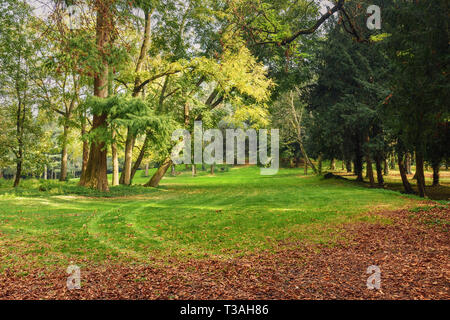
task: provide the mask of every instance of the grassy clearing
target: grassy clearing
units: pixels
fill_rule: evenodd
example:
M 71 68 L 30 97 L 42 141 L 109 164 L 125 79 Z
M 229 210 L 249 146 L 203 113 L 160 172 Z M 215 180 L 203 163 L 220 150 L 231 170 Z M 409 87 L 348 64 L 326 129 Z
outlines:
M 257 167 L 238 167 L 212 176 L 201 170 L 196 178 L 185 172 L 175 177 L 169 176 L 163 180 L 160 188 L 156 189 L 138 186 L 148 180 L 139 173 L 135 180 L 136 185 L 131 187 L 113 187 L 106 198 L 94 191 L 76 187 L 76 180 L 65 183 L 52 182 L 53 186 L 44 191 L 39 181 L 25 181 L 22 188 L 15 191 L 4 185 L 0 186 L 0 268 L 13 267 L 65 265 L 72 261 L 78 263 L 149 262 L 154 258 L 173 256 L 182 259 L 188 257 L 198 258 L 211 256 L 228 257 L 264 249 L 275 250 L 282 243 L 293 241 L 310 241 L 332 244 L 342 223 L 361 221 L 376 221 L 363 213 L 376 210 L 389 210 L 416 204 L 420 198 L 406 197 L 394 191 L 366 188 L 347 181 L 327 180 L 314 176 L 302 176 L 302 169 L 281 169 L 277 176 L 261 176 Z

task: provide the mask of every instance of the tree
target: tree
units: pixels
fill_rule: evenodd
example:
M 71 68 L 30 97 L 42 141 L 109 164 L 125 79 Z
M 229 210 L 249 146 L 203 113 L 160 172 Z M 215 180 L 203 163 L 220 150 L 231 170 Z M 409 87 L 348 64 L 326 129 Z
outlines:
M 24 168 L 25 162 L 33 156 L 32 149 L 39 148 L 36 144 L 41 134 L 37 115 L 38 110 L 33 98 L 36 89 L 33 84 L 36 77 L 39 64 L 39 58 L 36 53 L 39 42 L 37 35 L 31 30 L 34 19 L 30 16 L 31 8 L 23 1 L 7 0 L 0 9 L 0 52 L 0 63 L 2 67 L 0 71 L 0 92 L 4 117 L 2 124 L 5 128 L 2 133 L 5 145 L 14 156 L 16 167 L 14 186 L 18 188 Z

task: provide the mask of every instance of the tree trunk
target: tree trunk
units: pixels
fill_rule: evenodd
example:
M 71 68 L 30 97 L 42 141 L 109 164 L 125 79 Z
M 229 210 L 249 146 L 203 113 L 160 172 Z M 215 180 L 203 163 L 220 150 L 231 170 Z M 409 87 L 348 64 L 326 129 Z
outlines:
M 426 197 L 425 185 L 424 168 L 424 163 L 423 156 L 421 152 L 416 151 L 416 167 L 417 185 L 420 198 L 421 197 Z
M 376 162 L 377 180 L 378 185 L 381 187 L 383 187 L 384 186 L 383 171 L 381 157 L 380 155 L 377 155 L 375 160 Z
M 366 149 L 365 156 L 367 168 L 366 169 L 367 178 L 369 179 L 370 186 L 373 187 L 374 187 L 375 182 L 374 181 L 374 177 L 373 172 L 372 163 L 368 146 L 366 146 Z M 368 134 L 367 134 L 365 138 L 365 141 L 367 145 L 370 141 L 370 138 Z
M 384 160 L 384 172 L 383 172 L 385 176 L 389 175 L 389 167 L 387 157 L 385 157 Z
M 215 163 L 211 164 L 210 169 L 210 174 L 213 175 L 214 175 L 215 171 L 214 173 L 215 168 L 215 164 L 213 164 Z
M 146 187 L 157 187 L 164 176 L 168 169 L 172 164 L 173 163 L 170 157 L 165 159 L 161 166 L 160 166 L 152 177 L 147 184 L 143 185 Z
M 135 142 L 135 138 L 131 133 L 130 128 L 128 128 L 128 131 L 125 146 L 125 158 L 124 165 L 120 178 L 120 184 L 129 185 L 130 185 L 131 181 L 132 160 L 134 144 Z
M 84 175 L 80 179 L 79 185 L 96 189 L 100 191 L 109 191 L 107 176 L 107 152 L 106 143 L 98 136 L 92 141 L 90 149 L 89 157 Z M 97 6 L 96 29 L 96 42 L 98 50 L 101 52 L 107 47 L 110 41 L 110 32 L 112 25 L 110 9 L 109 5 L 100 1 L 96 1 Z M 108 63 L 106 57 L 102 57 L 102 69 L 94 76 L 94 95 L 100 98 L 106 98 L 108 95 Z M 107 127 L 107 114 L 105 112 L 93 116 L 93 123 L 91 131 L 106 131 Z
M 3 169 L 0 169 L 0 179 L 3 179 Z
M 330 167 L 329 169 L 333 171 L 336 170 L 335 160 L 336 159 L 332 158 L 330 163 Z
M 366 162 L 367 168 L 366 170 L 369 181 L 371 187 L 374 187 L 375 184 L 373 172 L 372 163 L 369 155 L 366 155 Z
M 44 166 L 44 171 L 43 176 L 44 180 L 47 180 L 48 169 L 46 163 Z
M 149 134 L 147 133 L 143 144 L 137 159 L 132 168 L 131 171 L 130 179 L 130 183 L 131 183 L 135 175 L 135 174 L 141 165 L 143 159 L 145 155 L 149 140 Z M 146 171 L 147 173 L 146 174 L 148 177 L 148 165 L 147 163 Z
M 414 193 L 410 184 L 407 177 L 407 172 L 404 160 L 404 155 L 400 153 L 398 155 L 398 161 L 399 171 L 401 176 L 404 189 L 405 193 L 409 194 L 413 194 Z
M 361 148 L 360 139 L 358 136 L 355 145 L 355 151 L 354 170 L 356 176 L 357 174 L 357 178 L 356 181 L 363 182 L 363 156 Z
M 176 176 L 176 173 L 175 166 L 173 163 L 171 166 L 171 174 L 172 176 Z
M 395 155 L 394 152 L 390 158 L 390 169 L 394 170 L 396 169 L 395 166 Z
M 115 140 L 116 135 L 116 131 L 114 129 L 112 132 L 112 137 L 113 141 L 111 145 L 112 162 L 113 166 L 112 185 L 115 186 L 119 185 L 119 163 L 118 158 L 117 143 Z
M 196 165 L 194 164 L 191 165 L 192 172 L 192 176 L 195 177 L 197 172 Z
M 408 153 L 406 153 L 406 170 L 407 174 L 412 174 L 411 167 L 411 155 L 408 151 Z
M 67 168 L 68 156 L 67 147 L 68 143 L 67 142 L 69 130 L 69 127 L 65 124 L 63 128 L 62 140 L 61 161 L 61 169 L 59 181 L 65 181 L 67 178 Z
M 22 170 L 22 165 L 23 161 L 22 158 L 18 158 L 17 160 L 16 171 L 14 182 L 14 183 L 13 187 L 15 188 L 19 186 Z
M 317 170 L 319 175 L 323 174 L 322 173 L 322 154 L 319 154 L 318 161 L 318 166 Z
M 82 168 L 80 178 L 83 176 L 86 170 L 88 160 L 89 156 L 89 148 L 88 141 L 85 139 L 83 139 L 82 152 Z M 82 121 L 81 132 L 83 138 L 86 133 L 86 120 L 85 115 Z
M 351 160 L 347 160 L 345 161 L 346 169 L 347 173 L 351 173 L 352 171 L 352 164 Z
M 441 166 L 440 162 L 434 162 L 432 168 L 433 166 L 433 186 L 439 186 L 439 178 L 440 164 Z

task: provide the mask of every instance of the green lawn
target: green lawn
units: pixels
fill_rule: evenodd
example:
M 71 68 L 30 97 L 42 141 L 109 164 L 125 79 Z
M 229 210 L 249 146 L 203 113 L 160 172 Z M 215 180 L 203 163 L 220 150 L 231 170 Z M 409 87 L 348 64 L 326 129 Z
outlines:
M 161 258 L 172 256 L 182 259 L 186 257 L 228 257 L 263 249 L 275 250 L 282 244 L 298 241 L 313 241 L 332 244 L 340 224 L 369 219 L 363 213 L 372 210 L 390 210 L 414 203 L 418 198 L 405 196 L 393 191 L 366 188 L 347 181 L 327 180 L 314 176 L 303 176 L 302 169 L 281 169 L 277 176 L 261 176 L 257 167 L 239 167 L 211 176 L 206 172 L 199 171 L 198 177 L 192 177 L 189 171 L 174 177 L 166 177 L 158 189 L 138 187 L 112 187 L 108 197 L 76 186 L 76 181 L 65 183 L 32 180 L 24 181 L 22 189 L 14 190 L 3 181 L 0 186 L 0 269 L 11 267 L 66 265 L 71 262 L 78 263 L 151 262 L 152 257 Z M 139 185 L 149 180 L 138 172 L 134 182 Z

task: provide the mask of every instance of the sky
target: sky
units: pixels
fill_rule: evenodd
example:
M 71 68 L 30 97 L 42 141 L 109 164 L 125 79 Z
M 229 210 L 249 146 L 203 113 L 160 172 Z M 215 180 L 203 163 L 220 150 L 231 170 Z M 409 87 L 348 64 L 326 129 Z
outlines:
M 34 11 L 36 15 L 43 17 L 43 16 L 48 15 L 49 12 L 51 12 L 54 2 L 50 0 L 26 0 L 29 4 L 33 6 L 35 9 Z M 326 6 L 330 6 L 330 8 L 333 4 L 330 1 L 326 0 L 318 0 L 316 1 L 320 2 L 321 8 L 321 12 L 324 13 L 326 12 Z

